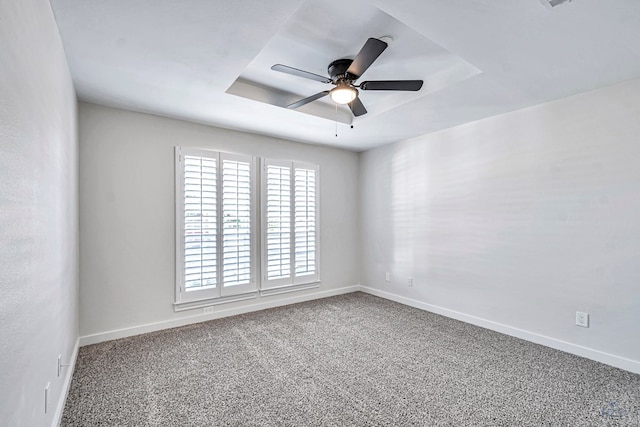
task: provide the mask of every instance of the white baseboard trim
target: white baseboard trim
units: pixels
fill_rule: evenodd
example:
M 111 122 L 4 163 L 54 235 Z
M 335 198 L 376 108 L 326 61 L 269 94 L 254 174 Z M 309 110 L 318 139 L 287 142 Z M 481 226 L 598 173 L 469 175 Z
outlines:
M 80 345 L 80 337 L 76 341 L 73 352 L 69 361 L 68 362 L 69 366 L 65 367 L 64 371 L 63 384 L 54 415 L 52 425 L 52 427 L 59 427 L 61 422 L 68 394 L 72 380 Z
M 359 291 L 359 286 L 355 285 L 341 288 L 292 296 L 284 297 L 280 294 L 269 296 L 262 296 L 257 300 L 252 300 L 254 303 L 232 308 L 221 309 L 208 314 L 200 314 L 147 324 L 126 328 L 88 335 L 80 337 L 80 346 L 84 346 L 117 339 L 173 328 L 246 313 L 318 299 L 355 292 Z
M 366 293 L 413 307 L 458 320 L 528 341 L 566 352 L 638 374 L 640 374 L 640 361 L 633 360 L 579 345 L 538 334 L 489 320 L 423 302 L 366 286 L 360 285 L 359 290 Z

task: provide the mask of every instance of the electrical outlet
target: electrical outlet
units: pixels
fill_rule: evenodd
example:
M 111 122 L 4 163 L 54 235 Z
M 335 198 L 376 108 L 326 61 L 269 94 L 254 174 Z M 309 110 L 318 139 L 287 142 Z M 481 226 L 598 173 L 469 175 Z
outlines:
M 414 281 L 412 277 L 409 277 L 408 280 L 408 285 L 409 287 L 413 287 L 414 283 Z
M 214 307 L 212 306 L 208 307 L 204 307 L 203 310 L 203 314 L 209 314 L 214 313 Z
M 63 367 L 69 367 L 70 365 L 71 364 L 66 364 L 62 363 L 62 356 L 61 353 L 58 357 L 58 377 L 60 377 L 61 373 L 62 366 Z
M 587 328 L 589 327 L 589 314 L 584 312 L 581 312 L 577 311 L 576 313 L 576 317 L 575 322 L 577 326 L 579 326 Z
M 391 281 L 391 277 L 390 272 L 386 272 L 385 275 L 385 281 L 389 282 Z

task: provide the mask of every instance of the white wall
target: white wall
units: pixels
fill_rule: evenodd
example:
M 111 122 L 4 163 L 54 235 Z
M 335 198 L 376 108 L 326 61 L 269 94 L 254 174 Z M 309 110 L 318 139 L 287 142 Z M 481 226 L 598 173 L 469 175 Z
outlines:
M 308 298 L 327 295 L 358 284 L 358 155 L 352 152 L 291 142 L 85 103 L 79 103 L 80 136 L 80 266 L 81 300 L 80 319 L 82 343 L 88 343 L 206 319 L 243 310 L 250 306 L 291 302 L 290 298 Z M 214 307 L 214 316 L 204 316 L 201 309 L 175 313 L 173 308 L 175 267 L 174 162 L 173 148 L 177 145 L 313 162 L 320 164 L 321 236 L 321 288 Z
M 77 242 L 78 237 L 76 99 L 66 61 L 49 2 L 42 0 L 0 1 L 0 332 L 0 424 L 6 426 L 38 426 L 55 424 L 70 378 L 71 369 L 65 368 L 62 376 L 57 377 L 57 358 L 60 353 L 67 364 L 77 348 L 78 285 Z M 48 413 L 44 413 L 44 387 L 50 382 L 50 397 Z
M 361 195 L 361 283 L 381 295 L 629 369 L 640 371 L 640 79 L 454 128 L 362 153 L 360 167 Z M 591 326 L 587 330 L 574 325 L 577 310 L 591 313 Z M 385 282 L 385 272 L 392 273 L 392 282 Z M 409 275 L 416 281 L 412 288 L 407 285 Z

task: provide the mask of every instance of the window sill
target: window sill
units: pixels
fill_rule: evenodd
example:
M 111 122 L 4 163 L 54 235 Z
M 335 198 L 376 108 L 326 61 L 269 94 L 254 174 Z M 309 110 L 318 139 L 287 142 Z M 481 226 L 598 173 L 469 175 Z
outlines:
M 247 293 L 224 297 L 203 299 L 194 301 L 174 303 L 174 312 L 178 312 L 196 309 L 248 300 L 255 299 L 259 296 L 264 297 L 278 295 L 286 293 L 301 291 L 320 287 L 320 281 L 293 285 L 286 285 L 253 291 Z
M 300 291 L 304 290 L 317 288 L 320 286 L 320 282 L 313 282 L 311 283 L 300 284 L 292 285 L 286 285 L 264 289 L 259 290 L 260 296 L 269 296 L 292 292 Z
M 259 292 L 253 291 L 248 293 L 244 294 L 235 295 L 226 297 L 212 298 L 194 301 L 174 303 L 174 311 L 177 312 L 201 308 L 217 305 L 231 303 L 235 302 L 248 300 L 257 298 Z

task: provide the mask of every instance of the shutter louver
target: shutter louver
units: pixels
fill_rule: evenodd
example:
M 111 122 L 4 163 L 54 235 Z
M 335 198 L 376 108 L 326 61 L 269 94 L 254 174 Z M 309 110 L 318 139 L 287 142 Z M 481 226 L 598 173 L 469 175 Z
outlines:
M 295 234 L 295 276 L 311 275 L 316 273 L 316 174 L 315 170 L 303 168 L 295 168 L 294 176 Z
M 251 282 L 251 193 L 251 171 L 249 163 L 240 161 L 222 160 L 222 187 L 223 247 L 222 278 L 223 286 L 227 287 L 247 284 Z
M 268 165 L 266 172 L 266 221 L 267 225 L 266 236 L 266 260 L 267 264 L 266 269 L 267 280 L 286 278 L 291 276 L 291 169 L 287 167 Z
M 318 247 L 318 199 L 317 192 L 319 167 L 313 164 L 283 160 L 268 160 L 264 161 L 262 181 L 262 270 L 263 280 L 261 285 L 262 289 L 273 289 L 319 282 Z
M 216 219 L 217 213 L 216 198 L 217 172 L 215 159 L 190 156 L 184 156 L 184 163 L 184 246 L 184 281 L 185 291 L 209 288 L 215 288 L 217 284 L 217 267 L 216 250 L 217 240 Z

